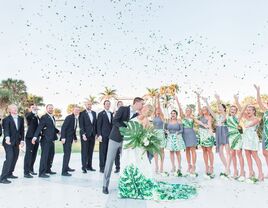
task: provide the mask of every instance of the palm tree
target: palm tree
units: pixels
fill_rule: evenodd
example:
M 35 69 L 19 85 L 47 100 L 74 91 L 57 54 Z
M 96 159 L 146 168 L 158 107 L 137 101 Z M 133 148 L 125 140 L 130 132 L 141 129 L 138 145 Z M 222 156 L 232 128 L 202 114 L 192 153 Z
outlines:
M 150 103 L 151 101 L 154 106 L 155 104 L 156 99 L 155 101 L 155 99 L 158 94 L 159 93 L 157 88 L 147 88 L 147 92 L 143 97 L 144 99 L 148 101 L 148 99 Z
M 11 94 L 12 94 L 10 90 L 6 89 L 0 88 L 0 110 L 4 112 L 9 104 L 11 103 Z
M 5 89 L 11 92 L 10 96 L 10 103 L 12 103 L 18 106 L 19 112 L 23 112 L 23 108 L 25 103 L 27 99 L 27 88 L 24 81 L 22 80 L 12 79 L 10 78 L 6 80 L 2 80 L 0 84 L 1 88 Z
M 95 96 L 91 96 L 90 94 L 89 98 L 86 98 L 86 100 L 91 102 L 93 106 L 94 105 L 96 105 L 100 103 L 97 101 L 97 97 Z
M 53 113 L 55 117 L 59 120 L 62 116 L 62 111 L 60 109 L 56 108 L 54 108 L 54 112 Z
M 36 104 L 38 106 L 44 106 L 43 99 L 43 97 L 34 95 L 33 94 L 29 94 L 27 97 L 27 99 L 25 103 L 25 107 L 29 106 L 31 104 Z
M 110 100 L 112 98 L 117 99 L 117 94 L 115 89 L 110 89 L 112 88 L 105 87 L 105 88 L 104 92 L 100 93 L 101 97 L 100 96 L 100 101 L 106 100 Z

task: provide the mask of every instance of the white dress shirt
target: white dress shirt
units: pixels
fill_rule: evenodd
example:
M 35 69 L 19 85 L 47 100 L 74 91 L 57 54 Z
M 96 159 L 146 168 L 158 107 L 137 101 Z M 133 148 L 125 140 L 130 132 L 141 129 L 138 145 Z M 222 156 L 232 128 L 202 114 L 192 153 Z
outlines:
M 94 119 L 93 116 L 92 111 L 91 110 L 87 110 L 88 115 L 90 119 L 90 120 L 92 124 Z
M 107 110 L 105 110 L 106 113 L 108 117 L 109 122 L 111 123 L 111 112 Z
M 18 131 L 18 116 L 13 116 L 12 114 L 12 117 L 15 123 L 16 128 Z

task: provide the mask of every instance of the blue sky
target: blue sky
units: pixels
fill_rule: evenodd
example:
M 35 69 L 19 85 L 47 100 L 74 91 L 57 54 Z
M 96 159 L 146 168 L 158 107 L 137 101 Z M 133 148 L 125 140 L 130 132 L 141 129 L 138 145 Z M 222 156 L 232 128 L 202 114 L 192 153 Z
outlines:
M 263 91 L 268 93 L 267 79 L 268 73 L 268 26 L 267 1 L 231 0 L 222 1 L 160 0 L 92 0 L 77 1 L 57 0 L 15 0 L 11 1 L 1 1 L 0 16 L 0 64 L 1 80 L 10 77 L 25 80 L 30 92 L 44 96 L 46 102 L 53 103 L 64 110 L 68 103 L 82 102 L 89 94 L 97 95 L 106 86 L 118 89 L 118 95 L 127 96 L 144 95 L 146 87 L 158 87 L 162 85 L 175 82 L 182 88 L 179 96 L 184 104 L 195 102 L 192 91 L 202 89 L 205 96 L 213 95 L 216 90 L 226 101 L 232 99 L 232 95 L 238 92 L 243 96 L 247 94 L 256 95 L 252 86 L 255 82 L 262 86 Z

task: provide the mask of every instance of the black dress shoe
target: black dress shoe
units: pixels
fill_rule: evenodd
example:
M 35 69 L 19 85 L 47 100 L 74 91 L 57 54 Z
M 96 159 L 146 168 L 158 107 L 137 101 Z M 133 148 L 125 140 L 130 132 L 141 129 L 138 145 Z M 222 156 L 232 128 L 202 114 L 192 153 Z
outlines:
M 33 178 L 33 176 L 29 174 L 24 174 L 24 177 L 27 178 Z
M 84 173 L 87 173 L 87 170 L 86 169 L 82 169 L 83 174 Z
M 100 169 L 100 173 L 104 173 L 104 170 L 102 169 Z
M 73 175 L 67 172 L 64 173 L 62 173 L 62 176 L 71 176 Z
M 66 171 L 73 172 L 75 171 L 75 169 L 68 168 L 68 170 Z
M 57 173 L 55 172 L 54 172 L 50 170 L 51 171 L 47 171 L 46 174 L 55 175 Z
M 0 183 L 5 184 L 10 184 L 12 182 L 6 179 L 2 179 L 1 181 L 0 179 Z
M 87 168 L 87 170 L 92 171 L 97 171 L 95 169 L 91 168 Z
M 113 172 L 115 173 L 119 173 L 120 171 L 120 169 L 117 169 Z
M 36 175 L 38 174 L 33 171 L 30 171 L 30 174 L 32 175 Z
M 6 178 L 11 179 L 17 179 L 18 177 L 13 175 L 13 174 L 10 175 Z
M 103 192 L 105 194 L 109 194 L 108 188 L 107 187 L 103 187 L 102 193 Z
M 38 176 L 41 178 L 49 178 L 50 176 L 46 174 L 42 174 Z

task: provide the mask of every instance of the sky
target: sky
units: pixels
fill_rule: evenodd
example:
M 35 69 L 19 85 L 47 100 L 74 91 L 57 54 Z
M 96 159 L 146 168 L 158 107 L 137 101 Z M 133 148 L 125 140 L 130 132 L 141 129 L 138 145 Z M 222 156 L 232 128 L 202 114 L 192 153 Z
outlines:
M 210 97 L 216 92 L 225 100 L 231 100 L 234 93 L 239 93 L 240 97 L 247 95 L 255 95 L 253 84 L 259 84 L 263 93 L 268 93 L 267 79 L 268 75 L 268 1 L 262 0 L 251 1 L 247 0 L 226 1 L 208 0 L 197 1 L 191 0 L 69 0 L 16 0 L 8 1 L 0 0 L 0 80 L 8 78 L 21 79 L 25 81 L 30 93 L 43 96 L 46 103 L 51 103 L 65 111 L 68 104 L 81 102 L 90 95 L 98 96 L 105 86 L 116 89 L 119 96 L 128 97 L 141 96 L 146 93 L 146 87 L 155 88 L 172 83 L 177 83 L 180 87 L 179 98 L 183 105 L 196 102 L 193 91 L 202 91 L 203 95 Z

